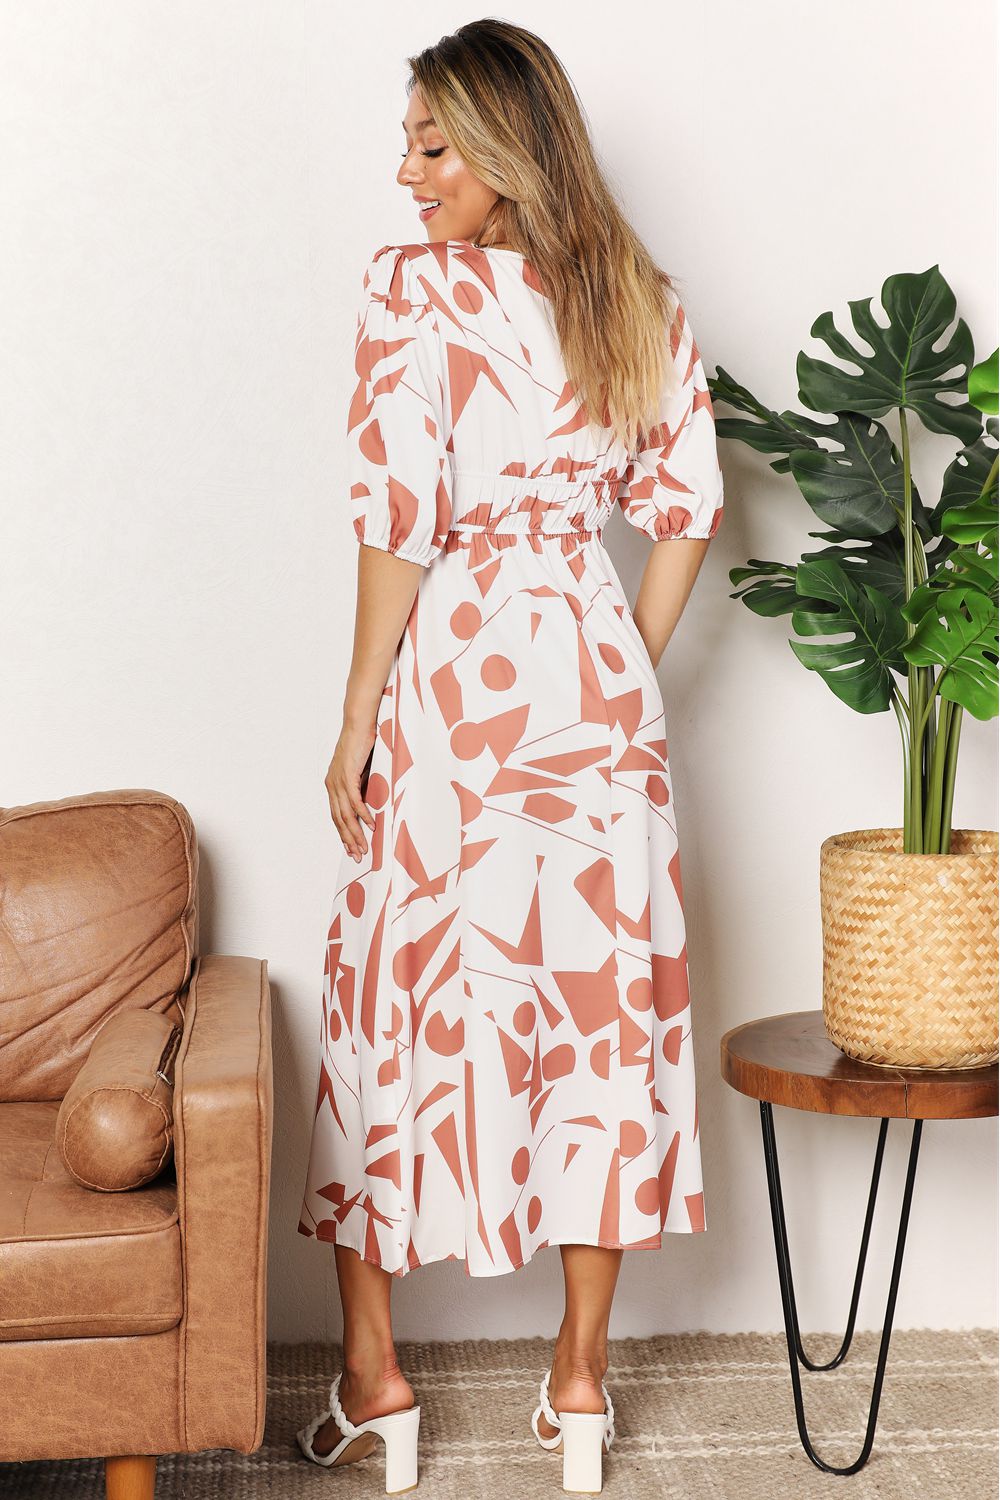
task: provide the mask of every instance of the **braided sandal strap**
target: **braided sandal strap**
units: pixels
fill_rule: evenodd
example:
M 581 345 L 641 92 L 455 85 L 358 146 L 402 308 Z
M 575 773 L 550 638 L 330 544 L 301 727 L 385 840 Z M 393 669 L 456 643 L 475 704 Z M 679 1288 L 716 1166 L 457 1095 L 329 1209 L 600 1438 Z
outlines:
M 561 1425 L 558 1417 L 550 1402 L 548 1392 L 549 1371 L 545 1373 L 540 1384 L 540 1405 L 543 1413 L 549 1423 L 557 1428 Z
M 552 1408 L 548 1396 L 548 1373 L 542 1379 L 539 1390 L 540 1401 L 531 1415 L 531 1427 L 540 1445 L 546 1448 L 553 1449 L 559 1445 L 561 1441 L 560 1423 L 556 1414 Z M 539 1419 L 543 1414 L 551 1425 L 556 1429 L 555 1433 L 543 1436 L 539 1428 Z
M 536 1421 L 539 1411 L 543 1414 L 548 1422 L 557 1429 L 562 1428 L 558 1416 L 551 1404 L 548 1393 L 548 1382 L 551 1371 L 547 1371 L 541 1380 L 539 1393 L 540 1401 L 532 1422 L 536 1435 L 540 1437 Z M 602 1380 L 601 1387 L 605 1402 L 605 1425 L 604 1442 L 605 1450 L 610 1449 L 615 1436 L 614 1409 L 611 1397 L 606 1385 Z
M 605 1398 L 606 1418 L 606 1428 L 604 1442 L 606 1450 L 610 1448 L 615 1436 L 614 1409 L 610 1394 L 606 1386 L 602 1380 L 602 1392 Z
M 341 1405 L 338 1394 L 338 1389 L 343 1373 L 341 1370 L 333 1380 L 330 1390 L 329 1402 L 330 1408 L 329 1415 L 333 1417 L 343 1436 L 353 1436 L 360 1431 L 359 1427 L 348 1418 Z

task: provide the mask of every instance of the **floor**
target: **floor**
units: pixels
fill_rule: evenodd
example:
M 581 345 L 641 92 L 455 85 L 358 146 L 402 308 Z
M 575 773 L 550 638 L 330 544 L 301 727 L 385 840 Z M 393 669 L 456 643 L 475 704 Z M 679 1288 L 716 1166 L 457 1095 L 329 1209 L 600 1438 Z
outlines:
M 996 1331 L 940 1332 L 920 1329 L 893 1331 L 872 1458 L 847 1481 L 816 1469 L 798 1443 L 784 1336 L 693 1334 L 612 1341 L 607 1382 L 615 1407 L 617 1436 L 603 1468 L 606 1500 L 750 1500 L 851 1495 L 851 1500 L 996 1500 L 998 1493 L 998 1336 Z M 433 1500 L 524 1500 L 561 1495 L 561 1460 L 538 1447 L 528 1424 L 551 1345 L 544 1339 L 399 1345 L 400 1361 L 421 1402 L 418 1491 Z M 268 1407 L 264 1445 L 251 1456 L 224 1450 L 160 1458 L 156 1500 L 255 1500 L 259 1497 L 382 1496 L 385 1488 L 382 1446 L 360 1463 L 327 1471 L 305 1461 L 294 1442 L 294 1432 L 323 1407 L 340 1352 L 336 1345 L 269 1345 Z M 861 1448 L 878 1346 L 877 1333 L 858 1333 L 845 1363 L 831 1373 L 803 1375 L 807 1421 L 816 1447 L 827 1460 L 840 1465 L 852 1462 Z M 0 1500 L 103 1500 L 101 1461 L 0 1464 Z M 832 1334 L 804 1338 L 810 1358 L 831 1358 L 840 1340 Z

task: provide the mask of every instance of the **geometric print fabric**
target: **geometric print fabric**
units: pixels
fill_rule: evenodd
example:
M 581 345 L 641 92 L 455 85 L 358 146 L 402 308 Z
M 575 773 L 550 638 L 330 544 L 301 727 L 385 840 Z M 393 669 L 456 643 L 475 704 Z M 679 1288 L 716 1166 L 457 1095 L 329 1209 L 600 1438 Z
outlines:
M 375 745 L 363 794 L 377 822 L 360 863 L 342 854 L 328 933 L 322 991 L 318 1086 L 299 1232 L 346 1245 L 398 1276 L 433 1260 L 458 1259 L 474 1277 L 509 1273 L 543 1247 L 567 1242 L 657 1249 L 664 1233 L 706 1229 L 680 862 L 663 704 L 657 680 L 601 534 L 614 508 L 652 539 L 716 535 L 724 509 L 712 405 L 698 349 L 682 306 L 669 336 L 671 374 L 647 448 L 629 455 L 609 430 L 588 425 L 567 380 L 543 290 L 521 254 L 453 241 L 380 248 L 365 271 L 356 335 L 356 384 L 347 420 L 350 499 L 356 540 L 416 561 L 425 569 L 378 708 Z

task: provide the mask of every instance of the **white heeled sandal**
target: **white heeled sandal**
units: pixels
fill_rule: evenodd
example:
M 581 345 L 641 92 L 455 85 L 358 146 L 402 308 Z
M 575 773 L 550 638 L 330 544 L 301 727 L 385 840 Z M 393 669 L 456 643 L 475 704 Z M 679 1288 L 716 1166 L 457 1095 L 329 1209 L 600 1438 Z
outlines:
M 605 1413 L 556 1412 L 552 1407 L 548 1395 L 548 1383 L 551 1371 L 547 1371 L 540 1384 L 540 1401 L 532 1415 L 531 1424 L 537 1440 L 543 1448 L 563 1454 L 563 1492 L 601 1493 L 603 1481 L 602 1468 L 603 1453 L 611 1447 L 615 1435 L 614 1410 L 610 1395 L 603 1381 L 601 1386 L 605 1401 Z M 558 1430 L 546 1438 L 539 1432 L 538 1419 L 542 1415 Z
M 330 1387 L 329 1409 L 321 1413 L 295 1435 L 303 1454 L 313 1462 L 326 1467 L 355 1461 L 367 1456 L 376 1448 L 379 1436 L 385 1444 L 385 1494 L 397 1494 L 416 1488 L 418 1481 L 417 1446 L 420 1415 L 420 1404 L 355 1424 L 347 1417 L 339 1401 L 338 1390 L 342 1375 L 340 1371 Z M 343 1435 L 341 1440 L 327 1455 L 318 1455 L 313 1448 L 313 1441 L 319 1428 L 332 1416 Z

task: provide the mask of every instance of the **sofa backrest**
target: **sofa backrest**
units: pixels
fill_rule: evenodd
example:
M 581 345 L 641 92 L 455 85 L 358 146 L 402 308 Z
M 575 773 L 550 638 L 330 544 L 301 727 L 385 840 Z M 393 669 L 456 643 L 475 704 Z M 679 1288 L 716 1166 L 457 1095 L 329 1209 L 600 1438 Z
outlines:
M 180 1020 L 197 944 L 198 847 L 190 815 L 176 799 L 148 789 L 123 789 L 0 809 L 0 1101 L 61 1100 L 86 1058 L 95 1036 L 107 1018 L 125 1008 L 159 1010 Z

